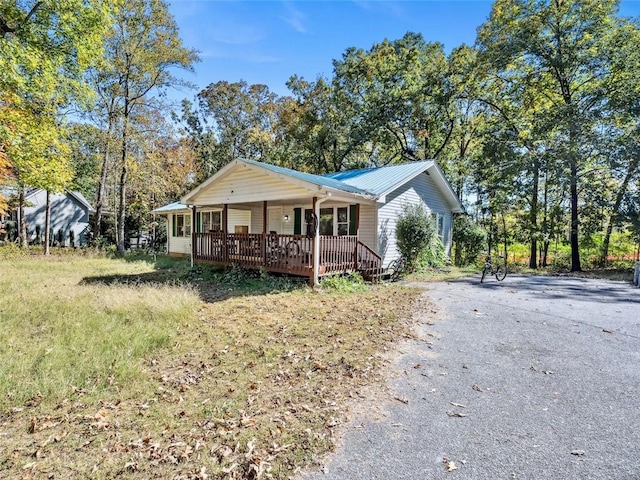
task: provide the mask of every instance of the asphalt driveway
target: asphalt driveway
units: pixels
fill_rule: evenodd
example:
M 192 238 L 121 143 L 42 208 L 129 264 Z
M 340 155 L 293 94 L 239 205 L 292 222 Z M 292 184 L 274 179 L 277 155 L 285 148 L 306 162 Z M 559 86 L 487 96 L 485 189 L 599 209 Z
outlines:
M 477 278 L 428 285 L 424 296 L 436 304 L 435 314 L 429 310 L 420 320 L 417 339 L 403 342 L 391 368 L 391 378 L 387 393 L 364 401 L 355 414 L 338 451 L 328 458 L 324 471 L 307 474 L 304 480 L 355 479 L 594 479 L 640 480 L 640 290 L 627 283 L 559 277 L 510 276 L 503 283 L 491 279 L 480 285 Z

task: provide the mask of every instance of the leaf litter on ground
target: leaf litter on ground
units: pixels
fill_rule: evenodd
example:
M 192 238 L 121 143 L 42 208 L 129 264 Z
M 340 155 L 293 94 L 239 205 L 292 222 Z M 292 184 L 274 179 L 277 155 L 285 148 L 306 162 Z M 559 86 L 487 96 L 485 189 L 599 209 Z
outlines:
M 3 470 L 14 477 L 73 477 L 146 479 L 152 477 L 169 478 L 284 479 L 311 465 L 334 445 L 337 428 L 344 424 L 353 394 L 363 387 L 381 382 L 385 347 L 409 331 L 408 319 L 420 290 L 382 286 L 347 295 L 302 289 L 283 293 L 229 297 L 209 303 L 202 301 L 180 325 L 168 325 L 170 341 L 137 360 L 132 360 L 139 372 L 131 379 L 119 376 L 119 371 L 95 371 L 95 376 L 112 377 L 105 387 L 93 388 L 90 383 L 72 388 L 64 386 L 54 395 L 44 391 L 38 401 L 7 406 L 0 415 L 0 430 L 11 440 L 2 447 Z M 101 287 L 91 286 L 93 296 L 101 297 Z M 166 303 L 171 303 L 172 289 L 164 290 Z

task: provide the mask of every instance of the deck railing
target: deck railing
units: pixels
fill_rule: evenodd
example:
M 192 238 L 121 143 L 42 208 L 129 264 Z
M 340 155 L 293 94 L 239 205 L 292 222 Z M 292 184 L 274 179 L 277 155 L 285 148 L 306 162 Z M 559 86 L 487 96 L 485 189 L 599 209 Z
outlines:
M 320 269 L 323 274 L 341 273 L 347 271 L 353 271 L 356 267 L 356 249 L 358 240 L 357 236 L 320 236 Z
M 266 234 L 244 234 L 216 232 L 194 233 L 194 260 L 226 265 L 236 265 L 249 268 L 265 267 L 267 270 L 308 275 L 312 268 L 313 239 L 302 235 Z
M 382 257 L 374 251 L 367 245 L 360 241 L 357 242 L 356 257 L 357 265 L 356 269 L 361 272 L 364 278 L 376 281 L 380 279 L 384 272 L 382 265 Z
M 313 238 L 305 235 L 292 235 L 278 234 L 209 232 L 209 233 L 193 233 L 194 249 L 194 260 L 221 265 L 236 265 L 248 268 L 264 268 L 269 271 L 311 276 L 313 269 Z M 320 238 L 319 275 L 326 275 L 356 271 L 361 271 L 363 275 L 372 277 L 381 274 L 382 261 L 379 255 L 353 235 L 331 236 L 322 235 Z
M 194 260 L 223 265 L 236 265 L 249 268 L 258 268 L 263 267 L 270 271 L 307 275 L 311 274 L 313 267 L 313 238 L 303 235 L 275 234 L 264 234 L 209 232 L 209 233 L 193 233 L 194 251 Z M 357 236 L 320 236 L 319 253 L 319 274 L 324 275 L 354 271 L 363 266 L 369 268 L 375 263 L 374 252 L 359 241 Z

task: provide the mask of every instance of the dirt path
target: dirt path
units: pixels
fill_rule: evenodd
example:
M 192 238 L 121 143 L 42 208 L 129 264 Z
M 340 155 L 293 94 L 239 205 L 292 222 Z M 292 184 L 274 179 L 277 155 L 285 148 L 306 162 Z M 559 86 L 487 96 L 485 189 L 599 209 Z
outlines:
M 363 412 L 372 411 L 377 415 L 357 414 L 348 428 L 341 448 L 328 459 L 324 471 L 307 474 L 304 480 L 333 479 L 636 479 L 640 478 L 640 291 L 625 283 L 558 277 L 509 276 L 502 284 L 492 280 L 480 285 L 477 278 L 426 285 L 425 296 L 438 306 L 437 318 L 421 318 L 419 338 L 401 344 L 386 400 L 363 405 Z

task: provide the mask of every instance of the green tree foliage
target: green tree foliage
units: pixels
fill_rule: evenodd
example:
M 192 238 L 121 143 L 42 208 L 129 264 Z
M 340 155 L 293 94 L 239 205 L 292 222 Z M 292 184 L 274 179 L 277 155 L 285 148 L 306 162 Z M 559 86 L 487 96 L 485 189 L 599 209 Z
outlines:
M 450 139 L 454 126 L 454 121 L 450 107 L 450 92 L 445 81 L 447 62 L 442 45 L 438 43 L 427 43 L 420 34 L 407 33 L 403 38 L 395 41 L 384 40 L 367 51 L 350 47 L 343 55 L 342 59 L 334 61 L 334 87 L 344 99 L 353 115 L 351 119 L 354 139 L 368 150 L 370 159 L 373 163 L 384 164 L 421 158 L 438 158 Z
M 487 232 L 469 216 L 465 214 L 454 216 L 453 231 L 453 238 L 455 253 L 455 265 L 462 266 L 473 264 L 481 253 L 486 252 L 487 246 Z
M 353 121 L 355 114 L 353 107 L 347 100 L 343 92 L 334 88 L 328 80 L 321 77 L 312 83 L 294 74 L 287 84 L 294 97 L 287 100 L 281 118 L 281 122 L 285 143 L 289 147 L 282 153 L 292 160 L 279 162 L 285 166 L 319 174 L 346 170 L 366 166 L 369 161 L 361 133 Z
M 20 190 L 27 186 L 59 191 L 68 185 L 73 175 L 69 155 L 69 149 L 65 141 L 66 127 L 61 111 L 72 103 L 83 103 L 90 95 L 81 74 L 101 51 L 101 36 L 105 22 L 105 4 L 99 0 L 61 0 L 56 2 L 35 2 L 28 10 L 21 2 L 11 1 L 0 3 L 0 18 L 3 26 L 0 41 L 0 150 L 8 161 L 12 174 Z M 22 243 L 26 243 L 26 225 L 21 214 L 20 236 Z

